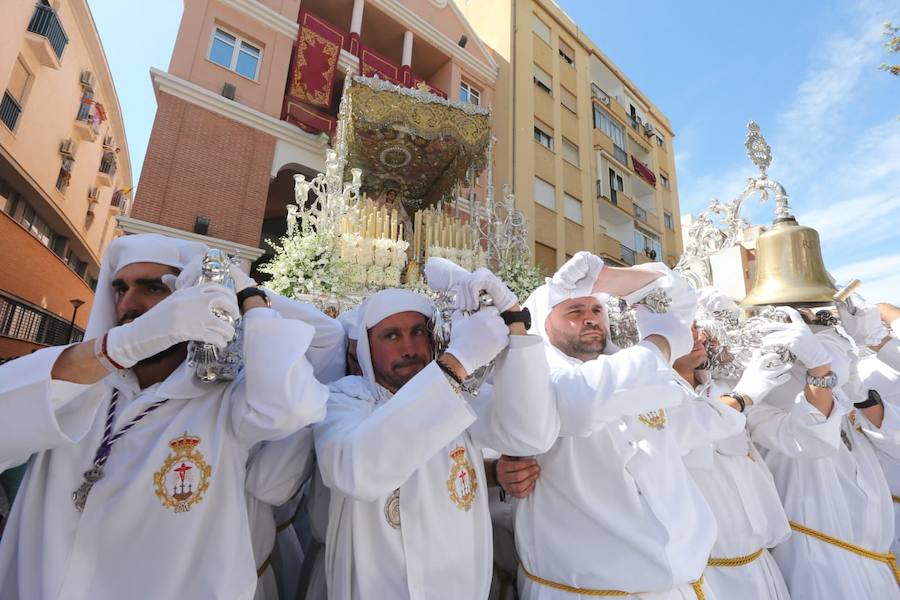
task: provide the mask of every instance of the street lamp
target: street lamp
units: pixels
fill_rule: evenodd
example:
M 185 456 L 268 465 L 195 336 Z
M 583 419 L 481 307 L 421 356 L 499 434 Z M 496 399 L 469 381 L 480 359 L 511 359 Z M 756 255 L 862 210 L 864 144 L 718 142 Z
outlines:
M 71 343 L 74 330 L 74 325 L 77 313 L 79 308 L 86 302 L 80 299 L 70 299 L 69 301 L 72 305 L 74 310 L 70 323 L 69 329 L 67 337 L 67 343 Z

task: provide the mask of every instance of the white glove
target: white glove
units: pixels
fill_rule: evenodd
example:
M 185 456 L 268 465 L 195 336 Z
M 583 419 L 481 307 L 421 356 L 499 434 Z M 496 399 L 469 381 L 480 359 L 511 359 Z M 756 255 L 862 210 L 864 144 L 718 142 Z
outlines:
M 470 275 L 469 271 L 459 266 L 454 262 L 444 258 L 436 257 L 430 257 L 426 262 L 424 271 L 427 283 L 433 289 L 437 291 L 447 292 L 456 288 L 460 282 Z
M 563 265 L 559 269 L 549 281 L 550 303 L 554 305 L 566 299 L 589 296 L 593 295 L 593 287 L 604 266 L 603 259 L 587 251 L 579 251 Z
M 107 354 L 112 361 L 127 368 L 176 344 L 187 341 L 207 342 L 221 349 L 234 337 L 235 327 L 212 313 L 214 309 L 221 310 L 236 320 L 240 315 L 234 293 L 220 285 L 210 283 L 199 286 L 192 286 L 177 290 L 132 322 L 110 329 L 107 335 Z
M 739 308 L 734 301 L 720 290 L 712 286 L 706 286 L 696 290 L 698 304 L 711 313 L 718 311 L 738 312 Z
M 660 335 L 668 341 L 670 349 L 669 365 L 677 359 L 689 353 L 693 347 L 693 338 L 691 330 L 691 322 L 685 322 L 675 313 L 654 313 L 644 306 L 638 304 L 635 308 L 635 320 L 641 341 L 653 334 Z
M 682 320 L 692 324 L 695 317 L 697 306 L 697 293 L 684 277 L 670 269 L 662 263 L 648 263 L 636 268 L 641 270 L 659 272 L 662 276 L 624 298 L 627 304 L 634 304 L 652 292 L 658 289 L 663 291 L 672 300 L 667 312 L 675 314 Z
M 837 307 L 844 330 L 859 344 L 867 346 L 879 344 L 890 333 L 881 320 L 879 307 L 868 303 L 859 296 L 854 294 L 851 301 L 855 310 L 855 314 L 851 313 L 851 307 L 846 302 L 838 302 Z
M 790 372 L 793 366 L 789 363 L 779 363 L 778 355 L 770 352 L 766 353 L 756 350 L 735 387 L 735 391 L 746 396 L 755 404 L 762 402 L 771 390 L 787 382 L 791 377 Z
M 457 312 L 452 324 L 450 343 L 445 352 L 454 356 L 469 375 L 495 358 L 509 344 L 509 333 L 507 327 L 496 308 L 486 307 L 466 317 Z
M 479 268 L 460 283 L 457 298 L 457 309 L 462 310 L 475 311 L 480 308 L 480 297 L 482 290 L 493 298 L 493 306 L 501 313 L 506 311 L 513 307 L 518 301 L 516 296 L 499 277 L 486 268 Z
M 890 324 L 890 328 L 894 336 L 900 338 L 900 318 L 898 318 L 893 320 Z
M 822 343 L 810 329 L 796 310 L 790 307 L 778 307 L 779 311 L 790 316 L 792 323 L 775 323 L 765 326 L 763 330 L 771 332 L 763 337 L 761 344 L 765 347 L 781 345 L 787 347 L 808 370 L 830 363 L 831 357 Z
M 182 270 L 177 277 L 173 275 L 169 274 L 163 276 L 161 281 L 173 291 L 196 285 L 202 273 L 202 267 L 204 256 L 200 255 L 191 260 Z M 235 293 L 239 292 L 248 287 L 256 287 L 257 283 L 245 273 L 236 265 L 229 265 L 229 273 L 234 283 L 235 289 Z

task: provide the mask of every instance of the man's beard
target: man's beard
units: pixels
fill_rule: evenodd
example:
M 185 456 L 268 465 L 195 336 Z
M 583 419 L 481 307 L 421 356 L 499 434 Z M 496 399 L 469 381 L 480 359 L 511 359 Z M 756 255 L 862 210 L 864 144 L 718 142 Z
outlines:
M 420 357 L 416 357 L 405 360 L 399 361 L 391 365 L 390 371 L 376 373 L 376 380 L 380 381 L 384 387 L 397 390 L 407 383 L 420 372 L 428 363 L 427 359 Z M 398 369 L 413 366 L 418 366 L 419 368 L 407 374 L 400 374 L 395 371 Z
M 169 347 L 161 351 L 156 354 L 141 360 L 136 363 L 135 366 L 149 366 L 158 364 L 164 360 L 182 351 L 186 348 L 187 342 L 182 342 Z
M 578 335 L 562 339 L 556 344 L 559 350 L 569 356 L 584 360 L 586 356 L 592 359 L 600 355 L 606 347 L 606 333 L 601 327 L 584 327 Z M 584 334 L 589 332 L 599 333 L 599 336 L 589 338 L 585 339 Z

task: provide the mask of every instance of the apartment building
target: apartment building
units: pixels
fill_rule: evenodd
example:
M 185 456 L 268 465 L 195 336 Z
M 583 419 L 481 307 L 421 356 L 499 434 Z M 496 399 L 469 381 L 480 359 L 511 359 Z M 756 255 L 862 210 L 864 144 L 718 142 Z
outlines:
M 104 248 L 117 234 L 115 218 L 130 211 L 131 172 L 124 127 L 116 92 L 99 36 L 86 0 L 43 0 L 35 2 L 4 2 L 0 30 L 0 256 L 0 359 L 12 358 L 49 345 L 58 345 L 81 339 L 88 317 Z
M 497 138 L 495 180 L 513 185 L 518 205 L 529 221 L 535 259 L 545 272 L 551 273 L 569 257 L 583 248 L 594 252 L 615 265 L 635 265 L 654 260 L 673 265 L 682 251 L 681 231 L 673 146 L 674 133 L 668 119 L 552 0 L 454 0 L 486 44 L 492 49 L 500 70 L 493 113 L 495 134 Z
M 236 252 L 248 263 L 265 261 L 266 241 L 284 234 L 287 204 L 294 202 L 294 174 L 311 177 L 324 170 L 325 151 L 331 142 L 344 83 L 349 75 L 377 76 L 396 85 L 426 90 L 449 99 L 490 106 L 498 70 L 490 50 L 483 45 L 457 6 L 447 0 L 192 0 L 186 3 L 168 72 L 151 71 L 158 106 L 132 217 L 119 220 L 127 232 L 154 231 L 201 241 Z

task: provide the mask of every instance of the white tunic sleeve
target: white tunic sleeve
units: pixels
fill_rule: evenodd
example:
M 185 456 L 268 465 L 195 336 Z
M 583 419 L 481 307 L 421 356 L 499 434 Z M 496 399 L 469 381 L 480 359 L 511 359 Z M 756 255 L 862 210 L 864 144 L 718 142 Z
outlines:
M 324 416 L 328 393 L 327 388 L 314 377 L 313 368 L 304 355 L 314 334 L 313 327 L 295 319 L 282 319 L 273 309 L 255 308 L 244 316 L 243 378 L 230 389 L 230 399 L 232 403 L 231 424 L 235 435 L 249 445 L 265 440 L 280 439 L 307 425 L 320 421 Z
M 684 453 L 696 448 L 707 446 L 741 433 L 744 429 L 747 420 L 743 414 L 719 401 L 717 395 L 713 398 L 708 398 L 704 395 L 699 395 L 683 390 L 685 398 L 681 404 L 669 410 L 668 414 L 679 446 Z M 717 386 L 712 391 L 717 392 Z
M 292 498 L 312 473 L 314 461 L 312 426 L 307 426 L 281 440 L 262 442 L 254 450 L 248 463 L 245 485 L 246 491 L 264 503 L 274 506 L 280 506 Z
M 282 296 L 266 289 L 266 293 L 271 301 L 273 307 L 283 318 L 301 321 L 313 327 L 315 332 L 306 352 L 307 359 L 312 365 L 316 378 L 323 383 L 335 381 L 345 375 L 345 353 L 346 337 L 342 325 L 336 320 L 329 317 L 312 305 Z
M 506 455 L 521 456 L 540 454 L 548 451 L 559 436 L 559 418 L 550 381 L 550 374 L 543 339 L 533 335 L 511 335 L 508 349 L 498 358 L 493 371 L 493 388 L 485 387 L 482 393 L 468 400 L 478 415 L 477 421 L 468 429 L 475 445 L 491 448 Z
M 876 427 L 866 416 L 862 410 L 856 410 L 856 421 L 862 431 L 878 449 L 896 459 L 900 460 L 900 406 L 886 402 L 884 406 L 884 416 L 881 427 Z
M 876 354 L 878 360 L 896 371 L 900 371 L 900 341 L 896 338 L 891 338 Z
M 746 414 L 752 440 L 761 447 L 780 453 L 792 458 L 823 458 L 833 456 L 837 451 L 841 443 L 840 428 L 844 412 L 838 401 L 839 390 L 835 390 L 835 401 L 830 415 L 826 417 L 814 406 L 807 401 L 803 392 L 799 392 L 795 402 L 788 411 L 764 403 L 751 406 Z
M 467 429 L 477 417 L 464 398 L 452 389 L 445 375 L 433 361 L 406 384 L 387 402 L 376 408 L 371 397 L 354 397 L 342 392 L 347 381 L 360 381 L 359 389 L 364 385 L 361 378 L 349 377 L 333 384 L 326 419 L 314 427 L 318 466 L 325 484 L 347 496 L 362 501 L 372 501 L 389 494 L 432 458 L 434 454 Z
M 630 415 L 635 415 L 678 404 L 682 400 L 673 373 L 657 348 L 648 342 L 642 342 L 636 346 L 577 365 L 553 369 L 551 376 L 560 417 L 560 437 L 584 437 L 604 427 L 606 423 Z
M 8 362 L 0 367 L 0 470 L 24 462 L 31 454 L 66 444 L 76 443 L 89 431 L 102 400 L 107 396 L 108 387 L 102 382 L 86 385 L 51 379 L 53 365 L 66 347 L 60 346 L 40 350 L 31 354 Z

